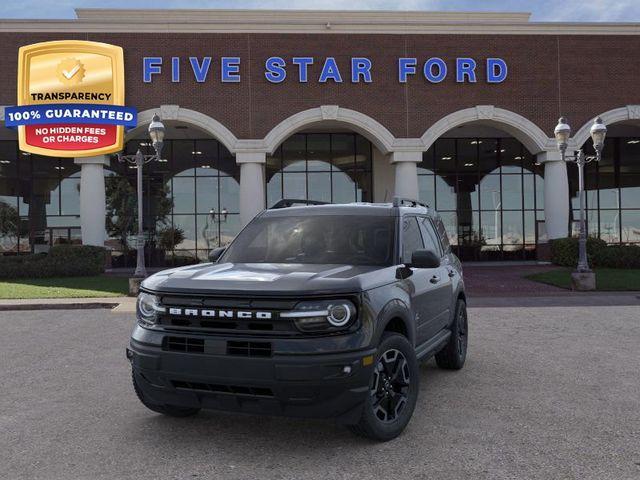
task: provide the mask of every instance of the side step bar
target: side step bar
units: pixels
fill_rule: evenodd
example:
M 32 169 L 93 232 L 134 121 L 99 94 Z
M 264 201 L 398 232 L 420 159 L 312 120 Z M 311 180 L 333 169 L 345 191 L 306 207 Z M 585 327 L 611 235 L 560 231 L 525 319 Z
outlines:
M 449 339 L 451 335 L 451 330 L 443 329 L 431 339 L 423 344 L 416 347 L 416 356 L 418 360 L 422 360 L 428 358 L 432 356 L 436 353 L 446 344 Z

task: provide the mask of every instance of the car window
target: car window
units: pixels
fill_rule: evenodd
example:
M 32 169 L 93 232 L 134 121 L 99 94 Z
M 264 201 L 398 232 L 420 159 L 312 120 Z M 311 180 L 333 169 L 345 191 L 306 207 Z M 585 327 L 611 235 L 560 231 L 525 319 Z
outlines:
M 439 216 L 434 219 L 436 227 L 437 232 L 441 242 L 444 252 L 446 253 L 450 252 L 450 246 L 448 236 L 444 224 Z
M 219 262 L 248 263 L 288 263 L 370 265 L 388 266 L 394 263 L 394 246 L 395 218 L 388 216 L 322 215 L 262 217 L 252 222 L 236 237 Z
M 402 245 L 402 262 L 407 264 L 411 262 L 413 252 L 416 250 L 425 248 L 424 247 L 421 234 L 418 225 L 416 217 L 405 217 L 403 220 Z
M 424 248 L 432 251 L 441 257 L 443 253 L 438 236 L 435 231 L 432 223 L 429 218 L 425 217 L 419 217 L 419 222 L 420 228 L 425 246 Z

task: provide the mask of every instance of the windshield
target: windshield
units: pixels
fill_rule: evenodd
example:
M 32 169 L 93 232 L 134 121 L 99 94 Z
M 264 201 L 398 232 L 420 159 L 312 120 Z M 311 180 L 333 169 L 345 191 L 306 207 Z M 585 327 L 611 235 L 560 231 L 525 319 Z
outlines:
M 395 217 L 387 217 L 346 215 L 336 216 L 317 215 L 311 216 L 264 217 L 254 220 L 239 234 L 221 258 L 219 262 L 248 263 L 285 263 L 371 265 L 388 266 L 393 264 L 394 234 Z

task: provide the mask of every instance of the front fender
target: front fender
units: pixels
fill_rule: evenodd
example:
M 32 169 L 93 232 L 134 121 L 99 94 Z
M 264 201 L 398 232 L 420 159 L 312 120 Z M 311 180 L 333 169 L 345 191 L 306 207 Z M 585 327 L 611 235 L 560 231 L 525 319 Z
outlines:
M 373 331 L 372 346 L 376 346 L 379 344 L 385 329 L 391 321 L 397 318 L 401 321 L 407 336 L 411 344 L 415 344 L 416 332 L 413 312 L 410 306 L 411 305 L 409 293 L 396 284 L 377 288 L 366 292 L 363 298 L 365 304 L 370 310 L 372 314 L 372 318 L 376 319 Z

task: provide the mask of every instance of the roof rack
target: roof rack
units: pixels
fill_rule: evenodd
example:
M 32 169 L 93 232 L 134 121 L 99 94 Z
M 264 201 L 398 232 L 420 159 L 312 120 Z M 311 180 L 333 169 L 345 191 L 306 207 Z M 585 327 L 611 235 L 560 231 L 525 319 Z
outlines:
M 421 206 L 428 209 L 430 207 L 426 204 L 414 199 L 406 198 L 395 196 L 392 203 L 393 207 L 407 206 L 414 207 Z
M 329 203 L 327 202 L 304 199 L 281 199 L 273 205 L 270 209 L 279 209 L 291 207 L 296 206 L 307 205 L 325 205 Z

